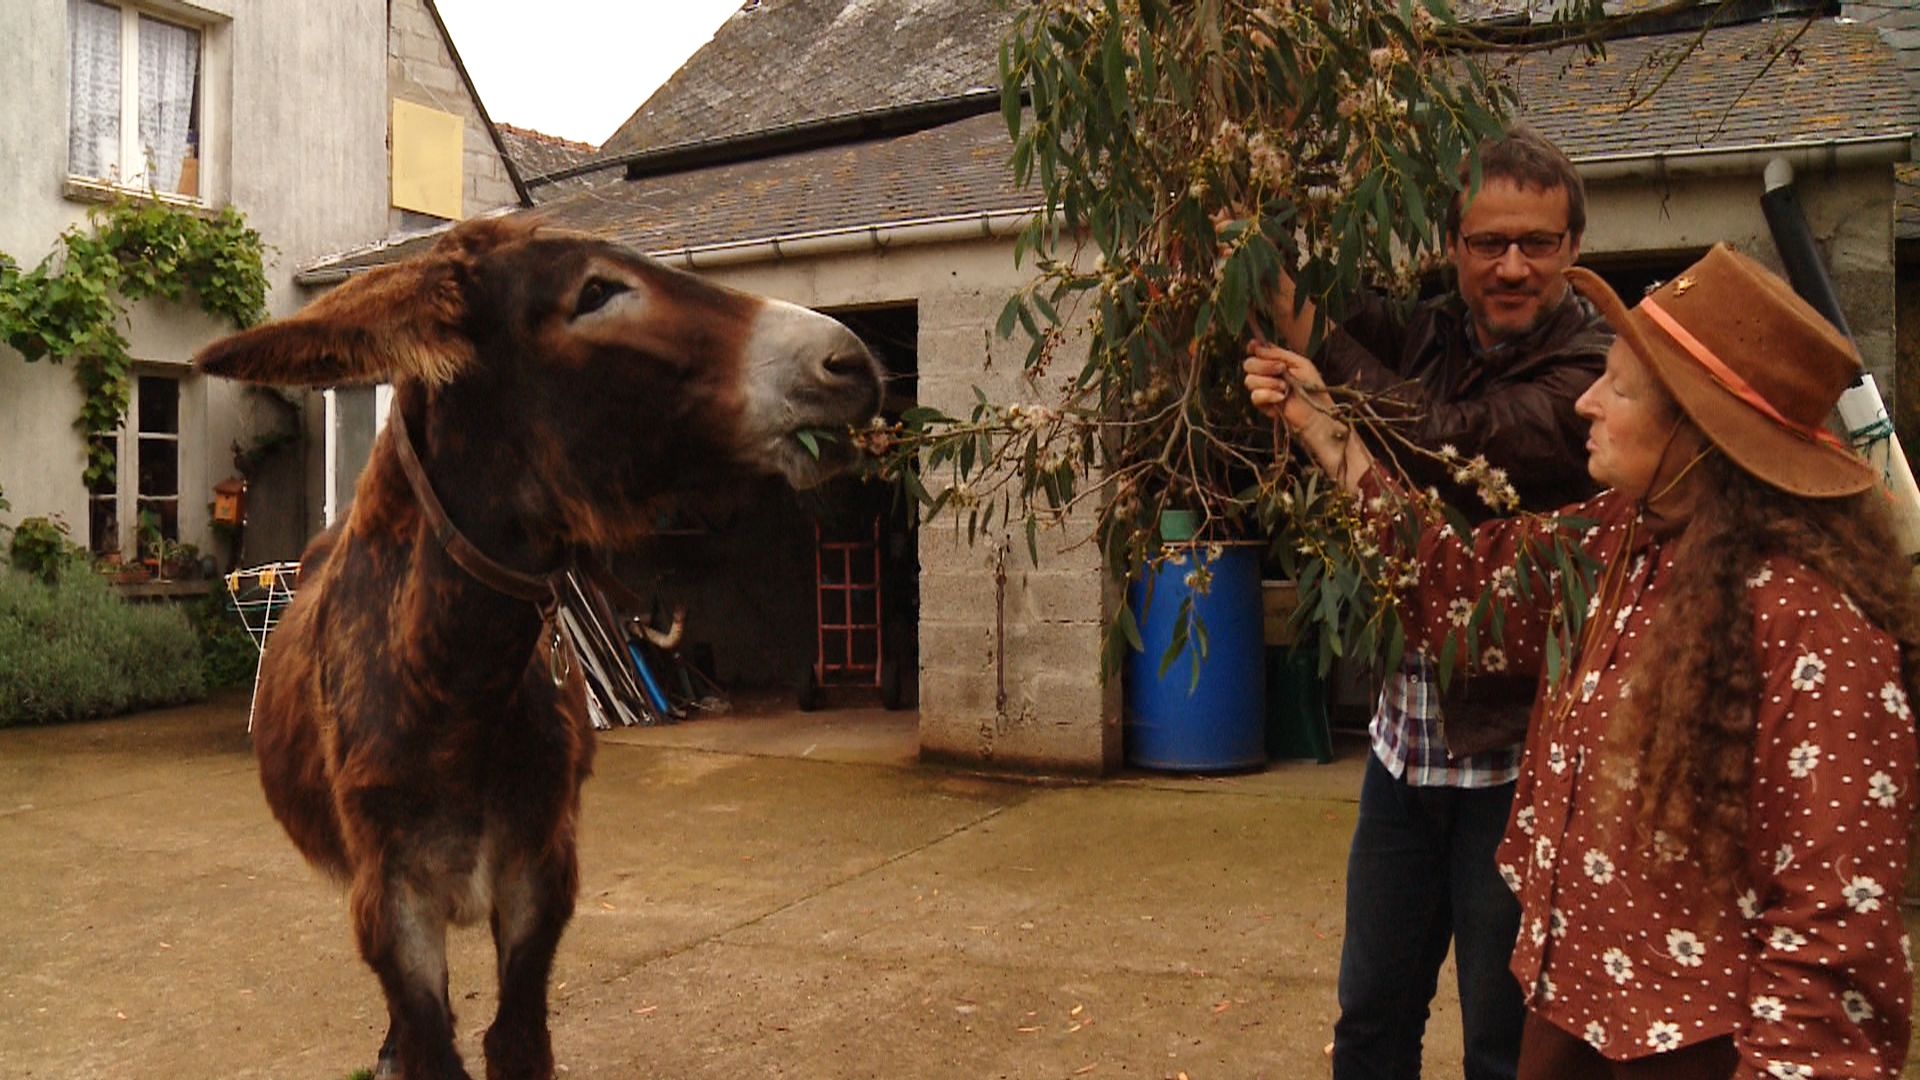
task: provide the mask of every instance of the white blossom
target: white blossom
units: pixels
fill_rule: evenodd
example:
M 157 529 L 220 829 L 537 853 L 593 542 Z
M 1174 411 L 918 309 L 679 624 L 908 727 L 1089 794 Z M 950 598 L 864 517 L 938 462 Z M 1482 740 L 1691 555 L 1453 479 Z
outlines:
M 1587 850 L 1583 859 L 1585 873 L 1595 884 L 1606 885 L 1614 879 L 1615 867 L 1609 856 L 1598 850 Z
M 1875 1016 L 1874 1009 L 1863 994 L 1857 990 L 1850 989 L 1843 992 L 1841 1002 L 1844 1013 L 1850 1021 L 1859 1024 Z
M 1653 847 L 1657 859 L 1664 863 L 1677 862 L 1687 857 L 1688 847 L 1675 837 L 1663 830 L 1656 830 L 1653 837 Z
M 1750 1003 L 1750 1012 L 1754 1018 L 1763 1022 L 1772 1023 L 1781 1021 L 1785 1015 L 1784 1005 L 1778 997 L 1762 995 L 1754 998 Z
M 1884 708 L 1887 712 L 1896 716 L 1903 722 L 1911 718 L 1911 709 L 1904 690 L 1895 682 L 1889 681 L 1881 688 L 1879 695 Z
M 1687 967 L 1699 967 L 1703 962 L 1704 949 L 1696 935 L 1689 931 L 1674 929 L 1667 932 L 1666 943 L 1669 954 L 1676 962 Z
M 1633 980 L 1633 965 L 1631 960 L 1618 946 L 1607 950 L 1603 955 L 1601 961 L 1606 974 L 1618 984 L 1624 985 Z
M 1769 1060 L 1767 1074 L 1775 1080 L 1812 1080 L 1813 1074 L 1810 1066 L 1776 1060 Z
M 1598 1020 L 1588 1021 L 1584 1033 L 1585 1041 L 1597 1050 L 1604 1047 L 1608 1040 L 1608 1035 L 1604 1026 Z
M 1656 1021 L 1649 1027 L 1646 1037 L 1646 1044 L 1657 1052 L 1667 1052 L 1679 1046 L 1681 1041 L 1681 1032 L 1678 1025 L 1669 1021 Z
M 1770 566 L 1763 565 L 1755 573 L 1748 577 L 1746 583 L 1751 588 L 1759 588 L 1767 584 L 1772 578 L 1773 572 Z
M 1796 661 L 1791 673 L 1791 684 L 1794 689 L 1802 691 L 1811 691 L 1825 682 L 1825 661 L 1813 653 L 1805 653 Z
M 1849 908 L 1858 913 L 1865 914 L 1877 911 L 1881 907 L 1880 897 L 1884 895 L 1884 889 L 1874 878 L 1865 876 L 1855 876 L 1843 889 L 1843 895 Z
M 1450 621 L 1456 626 L 1465 627 L 1471 620 L 1474 604 L 1465 598 L 1456 598 L 1449 606 L 1447 614 Z
M 1738 907 L 1743 917 L 1749 920 L 1757 918 L 1760 912 L 1757 894 L 1754 889 L 1748 888 L 1741 893 L 1737 900 Z
M 1806 779 L 1819 763 L 1820 747 L 1810 742 L 1804 741 L 1789 751 L 1787 762 L 1790 774 L 1795 779 Z
M 1898 789 L 1890 776 L 1884 772 L 1876 772 L 1868 778 L 1869 797 L 1881 808 L 1893 808 L 1897 801 Z
M 1768 943 L 1769 947 L 1780 952 L 1795 952 L 1807 943 L 1807 938 L 1792 929 L 1781 926 L 1775 926 L 1771 932 Z

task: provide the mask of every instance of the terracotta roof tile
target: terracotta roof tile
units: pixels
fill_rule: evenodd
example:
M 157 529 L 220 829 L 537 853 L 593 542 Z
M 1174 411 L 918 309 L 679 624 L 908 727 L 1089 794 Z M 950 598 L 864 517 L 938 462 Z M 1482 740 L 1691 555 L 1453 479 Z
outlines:
M 579 164 L 589 159 L 597 153 L 597 148 L 587 143 L 572 141 L 533 130 L 502 123 L 497 126 L 509 153 L 524 177 L 531 179 Z

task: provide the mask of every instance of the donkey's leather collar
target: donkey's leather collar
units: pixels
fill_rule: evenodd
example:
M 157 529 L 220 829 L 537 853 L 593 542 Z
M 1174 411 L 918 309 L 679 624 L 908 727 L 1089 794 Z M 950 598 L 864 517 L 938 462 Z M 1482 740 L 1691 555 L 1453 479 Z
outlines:
M 566 574 L 564 569 L 546 577 L 536 576 L 509 568 L 487 556 L 462 535 L 451 521 L 433 490 L 412 444 L 402 411 L 396 403 L 388 418 L 402 470 L 436 538 L 453 561 L 478 582 L 504 595 L 545 605 L 556 598 L 558 580 Z

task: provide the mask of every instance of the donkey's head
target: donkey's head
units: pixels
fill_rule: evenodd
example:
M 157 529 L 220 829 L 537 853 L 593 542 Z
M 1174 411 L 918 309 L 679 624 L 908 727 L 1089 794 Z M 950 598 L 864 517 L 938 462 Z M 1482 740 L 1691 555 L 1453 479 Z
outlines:
M 503 218 L 463 223 L 422 257 L 352 279 L 296 315 L 212 344 L 196 358 L 203 372 L 256 382 L 314 386 L 390 381 L 416 439 L 428 444 L 446 483 L 494 485 L 517 516 L 536 518 L 571 542 L 592 545 L 629 536 L 640 526 L 642 504 L 651 496 L 720 478 L 728 468 L 780 473 L 797 486 L 810 486 L 836 471 L 832 452 L 816 458 L 795 436 L 806 429 L 844 427 L 873 415 L 881 394 L 880 371 L 865 346 L 841 323 L 794 305 L 727 289 L 605 242 Z

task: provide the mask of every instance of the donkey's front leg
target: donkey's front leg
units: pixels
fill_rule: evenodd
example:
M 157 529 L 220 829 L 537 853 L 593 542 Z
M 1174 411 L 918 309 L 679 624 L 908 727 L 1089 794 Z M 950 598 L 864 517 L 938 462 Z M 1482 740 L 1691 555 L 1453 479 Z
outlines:
M 461 1064 L 454 1042 L 453 1017 L 447 995 L 448 972 L 445 951 L 446 920 L 438 905 L 375 867 L 356 875 L 351 892 L 352 920 L 362 956 L 378 977 L 387 1000 L 390 1026 L 380 1059 L 381 1070 L 410 1080 L 471 1080 Z
M 484 1039 L 488 1080 L 549 1080 L 555 1072 L 549 1032 L 547 988 L 553 959 L 562 933 L 573 912 L 578 883 L 577 857 L 571 842 L 556 842 L 550 851 L 507 859 L 495 877 L 491 923 L 495 943 L 499 983 L 499 1009 Z
M 399 1066 L 397 1046 L 397 1033 L 400 1023 L 389 1000 L 388 1008 L 389 1024 L 380 1047 L 372 1075 L 373 1080 L 406 1080 Z M 442 999 L 448 1014 L 452 1015 L 448 986 L 443 984 Z

